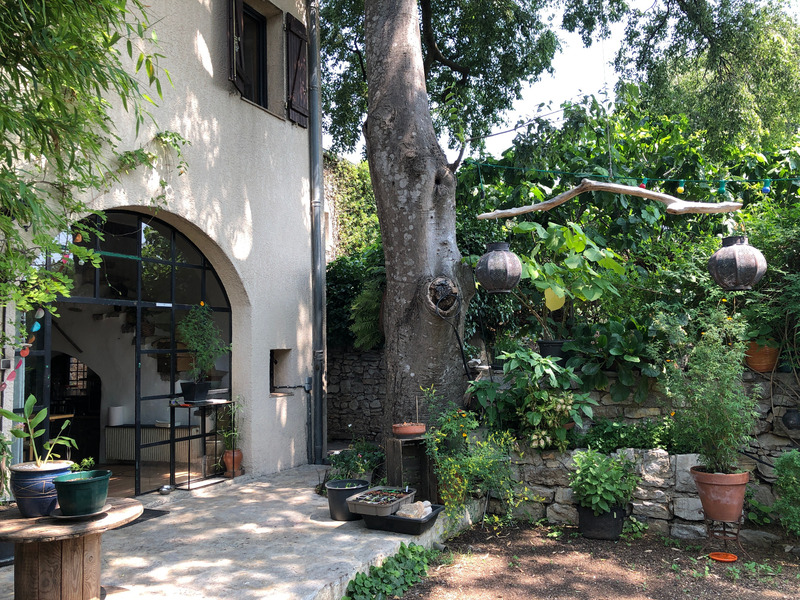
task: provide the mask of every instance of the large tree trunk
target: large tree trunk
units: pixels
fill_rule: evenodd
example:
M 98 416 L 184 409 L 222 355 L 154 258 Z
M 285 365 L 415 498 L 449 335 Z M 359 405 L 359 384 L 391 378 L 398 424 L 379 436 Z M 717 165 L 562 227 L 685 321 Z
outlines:
M 419 387 L 433 385 L 444 398 L 461 400 L 467 380 L 455 331 L 463 332 L 463 322 L 468 302 L 474 292 L 471 270 L 462 266 L 455 235 L 455 178 L 437 141 L 432 122 L 425 83 L 416 0 L 367 0 L 365 27 L 369 109 L 365 133 L 371 177 L 376 199 L 386 263 L 387 288 L 383 307 L 387 377 L 387 396 L 384 408 L 384 433 L 388 432 L 392 422 L 416 421 L 415 397 L 423 398 Z M 427 408 L 420 404 L 420 417 L 428 414 Z

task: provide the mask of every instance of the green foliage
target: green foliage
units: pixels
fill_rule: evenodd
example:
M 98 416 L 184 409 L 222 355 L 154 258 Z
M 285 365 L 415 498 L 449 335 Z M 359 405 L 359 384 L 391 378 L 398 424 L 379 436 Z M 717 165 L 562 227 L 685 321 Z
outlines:
M 349 256 L 360 253 L 380 241 L 380 232 L 374 195 L 372 188 L 368 166 L 366 162 L 355 165 L 344 159 L 338 159 L 329 154 L 325 156 L 326 201 L 335 206 L 334 212 L 336 221 L 334 228 L 337 239 L 337 254 Z
M 3 433 L 0 433 L 0 496 L 7 496 L 10 492 L 9 484 L 10 480 L 10 472 L 8 468 L 12 457 L 12 452 L 11 441 L 7 439 Z
M 372 278 L 365 282 L 360 292 L 354 300 L 351 309 L 351 316 L 352 322 L 349 328 L 353 335 L 353 344 L 356 349 L 363 350 L 369 350 L 378 346 L 383 342 L 384 337 L 380 322 L 380 314 L 385 284 L 385 273 L 381 276 Z
M 583 391 L 609 389 L 612 398 L 619 402 L 627 400 L 632 393 L 634 401 L 641 402 L 646 398 L 649 387 L 649 378 L 658 376 L 657 368 L 647 360 L 647 329 L 639 325 L 637 321 L 629 316 L 623 321 L 615 320 L 594 324 L 579 324 L 574 327 L 571 340 L 564 345 L 564 349 L 579 353 L 567 363 L 576 370 L 581 379 Z M 610 387 L 606 371 L 614 370 L 617 376 L 616 380 Z
M 614 457 L 604 455 L 591 449 L 574 453 L 573 459 L 576 469 L 570 472 L 569 479 L 574 498 L 580 506 L 592 509 L 595 515 L 610 512 L 611 508 L 618 505 L 624 505 L 629 502 L 640 479 L 634 470 L 634 463 L 621 455 Z
M 723 155 L 745 144 L 756 146 L 774 146 L 784 144 L 796 133 L 800 115 L 800 27 L 790 14 L 787 3 L 753 0 L 720 3 L 707 0 L 688 3 L 659 0 L 645 12 L 633 10 L 626 31 L 626 39 L 617 56 L 617 68 L 630 80 L 647 81 L 646 100 L 658 111 L 666 114 L 687 113 L 693 127 L 704 131 L 715 155 Z
M 601 453 L 608 454 L 620 449 L 628 448 L 645 449 L 661 448 L 672 454 L 678 454 L 691 452 L 689 448 L 679 446 L 674 438 L 673 428 L 674 420 L 672 416 L 666 416 L 658 420 L 646 420 L 634 423 L 626 423 L 603 419 L 598 419 L 584 435 L 576 434 L 574 438 L 574 446 L 579 447 L 589 447 Z
M 744 513 L 748 521 L 757 525 L 762 526 L 772 523 L 774 509 L 773 507 L 762 503 L 755 499 L 752 490 L 748 485 L 745 495 Z
M 70 468 L 72 472 L 79 472 L 88 471 L 93 469 L 95 465 L 95 461 L 92 457 L 88 457 L 81 460 L 80 463 L 73 463 Z
M 632 516 L 629 516 L 625 521 L 623 527 L 623 532 L 621 535 L 621 539 L 629 543 L 632 541 L 642 538 L 649 528 L 649 525 L 645 522 L 639 520 Z
M 222 437 L 225 450 L 236 450 L 238 446 L 238 441 L 240 434 L 238 427 L 239 398 L 237 401 L 223 406 L 217 413 L 217 434 Z
M 776 480 L 775 487 L 779 495 L 773 507 L 775 511 L 780 517 L 781 523 L 787 531 L 796 536 L 800 536 L 800 451 L 792 450 L 778 457 L 774 463 Z
M 203 381 L 210 371 L 214 369 L 216 359 L 230 352 L 232 346 L 223 342 L 222 333 L 213 321 L 213 310 L 206 303 L 202 302 L 198 305 L 193 306 L 178 324 L 176 330 L 178 337 L 186 346 L 188 351 L 193 354 L 193 365 L 188 375 L 195 381 Z
M 571 420 L 582 426 L 584 417 L 593 417 L 592 406 L 598 404 L 586 393 L 576 393 L 571 390 L 572 384 L 578 381 L 571 367 L 562 367 L 550 357 L 543 357 L 529 348 L 522 347 L 513 352 L 501 355 L 504 359 L 504 383 L 484 379 L 472 382 L 467 392 L 474 394 L 484 413 L 488 427 L 498 430 L 512 428 L 531 446 L 543 449 L 553 447 L 563 451 L 567 445 L 567 425 Z
M 329 345 L 346 347 L 354 344 L 356 339 L 351 327 L 357 316 L 360 324 L 355 329 L 364 329 L 364 333 L 368 336 L 382 335 L 379 325 L 380 319 L 380 300 L 375 289 L 383 289 L 385 277 L 383 250 L 378 243 L 367 248 L 358 255 L 340 257 L 328 264 L 326 278 L 326 312 L 327 340 Z M 359 310 L 354 310 L 353 305 L 367 286 L 371 291 L 367 291 L 359 306 Z
M 347 448 L 329 456 L 329 460 L 332 470 L 329 480 L 343 479 L 358 479 L 361 475 L 374 471 L 385 459 L 385 454 L 380 448 L 364 440 L 356 440 Z
M 663 390 L 673 402 L 676 412 L 674 425 L 676 438 L 700 454 L 701 461 L 710 472 L 733 473 L 738 470 L 738 450 L 747 445 L 757 418 L 755 394 L 747 394 L 742 383 L 742 367 L 745 350 L 744 337 L 745 321 L 738 315 L 729 316 L 723 310 L 713 310 L 698 323 L 700 329 L 696 337 L 688 335 L 682 327 L 674 331 L 676 344 L 663 344 L 655 350 L 664 360 Z M 681 367 L 684 355 L 689 358 L 686 368 Z
M 436 129 L 440 133 L 448 132 L 451 145 L 459 145 L 466 137 L 479 138 L 488 133 L 493 125 L 503 122 L 502 113 L 511 109 L 525 82 L 532 82 L 543 72 L 550 70 L 550 63 L 558 47 L 556 35 L 549 26 L 546 15 L 539 15 L 540 4 L 531 0 L 512 2 L 496 2 L 488 0 L 460 0 L 451 3 L 433 2 L 421 5 L 421 38 L 427 90 Z M 363 1 L 333 0 L 323 4 L 320 11 L 323 82 L 322 99 L 327 131 L 334 137 L 334 150 L 353 149 L 358 141 L 367 107 L 367 97 Z
M 493 432 L 483 440 L 474 432 L 479 424 L 476 414 L 449 402 L 432 406 L 431 423 L 426 434 L 426 449 L 433 462 L 439 485 L 439 493 L 444 502 L 446 514 L 456 518 L 464 509 L 468 497 L 491 493 L 502 500 L 509 512 L 518 502 L 514 489 L 515 480 L 511 468 L 509 456 L 517 444 L 510 432 Z
M 68 448 L 77 448 L 75 440 L 62 434 L 70 424 L 70 419 L 63 420 L 61 428 L 56 436 L 51 438 L 43 444 L 44 455 L 40 455 L 36 440 L 44 435 L 46 431 L 45 427 L 49 427 L 48 409 L 44 408 L 35 413 L 33 412 L 37 399 L 31 394 L 26 400 L 22 415 L 0 408 L 0 415 L 8 420 L 21 426 L 12 428 L 10 433 L 16 438 L 29 440 L 32 454 L 37 467 L 41 467 L 44 463 L 53 461 L 60 458 L 60 455 L 55 453 L 56 447 L 61 446 Z
M 139 0 L 82 2 L 32 0 L 4 4 L 0 18 L 0 87 L 4 92 L 0 101 L 0 237 L 3 241 L 0 262 L 0 306 L 11 304 L 24 311 L 55 300 L 60 295 L 68 295 L 73 281 L 59 269 L 46 269 L 42 256 L 56 257 L 56 263 L 64 253 L 95 264 L 100 260 L 65 234 L 77 220 L 92 212 L 83 200 L 85 191 L 103 188 L 115 172 L 105 162 L 118 142 L 107 110 L 114 99 L 132 113 L 138 127 L 145 119 L 144 103 L 152 103 L 141 80 L 154 87 L 161 97 L 158 62 L 161 56 L 146 50 L 156 44 L 155 34 L 150 29 L 145 4 Z M 129 57 L 135 60 L 135 73 L 125 69 L 119 49 L 124 43 Z M 86 239 L 97 231 L 85 224 L 77 226 Z
M 437 551 L 427 550 L 422 546 L 411 543 L 407 545 L 402 542 L 397 554 L 386 559 L 380 567 L 371 566 L 368 573 L 358 573 L 349 583 L 345 595 L 342 600 L 386 600 L 402 596 L 404 592 L 427 575 L 427 568 L 430 561 L 438 555 Z

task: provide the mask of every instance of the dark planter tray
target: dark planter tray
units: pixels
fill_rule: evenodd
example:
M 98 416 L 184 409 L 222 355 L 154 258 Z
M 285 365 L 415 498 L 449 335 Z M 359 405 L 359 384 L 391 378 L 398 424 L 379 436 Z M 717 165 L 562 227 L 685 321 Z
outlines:
M 377 503 L 364 501 L 363 496 L 372 492 L 377 492 L 403 489 L 397 486 L 378 486 L 366 490 L 353 495 L 347 498 L 347 502 L 350 512 L 365 515 L 369 515 L 386 516 L 394 514 L 402 505 L 413 502 L 416 493 L 416 489 L 408 487 L 403 496 L 387 503 Z
M 373 515 L 361 515 L 367 528 L 412 535 L 420 535 L 432 527 L 436 521 L 439 514 L 444 509 L 443 505 L 432 504 L 432 513 L 421 519 L 416 519 L 396 516 L 396 515 L 381 516 Z

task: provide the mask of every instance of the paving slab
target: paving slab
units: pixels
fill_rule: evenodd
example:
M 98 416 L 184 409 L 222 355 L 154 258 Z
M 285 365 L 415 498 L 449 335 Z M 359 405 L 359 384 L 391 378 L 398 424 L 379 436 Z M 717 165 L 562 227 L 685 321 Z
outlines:
M 343 522 L 330 520 L 327 499 L 316 494 L 313 488 L 321 481 L 325 467 L 308 465 L 260 478 L 241 478 L 190 492 L 177 491 L 169 496 L 149 495 L 140 497 L 146 508 L 169 512 L 104 534 L 102 540 L 102 584 L 109 600 L 169 598 L 206 599 L 341 600 L 350 578 L 396 553 L 401 542 L 430 546 L 434 541 L 442 539 L 445 520 L 441 515 L 434 528 L 419 537 L 366 529 L 362 520 Z M 0 600 L 13 600 L 13 566 L 0 568 Z

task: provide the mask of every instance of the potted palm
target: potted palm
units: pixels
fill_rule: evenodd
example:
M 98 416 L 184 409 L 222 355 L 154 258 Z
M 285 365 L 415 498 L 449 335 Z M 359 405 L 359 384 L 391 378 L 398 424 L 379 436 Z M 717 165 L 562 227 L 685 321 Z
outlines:
M 691 469 L 707 520 L 738 522 L 742 512 L 745 491 L 750 475 L 739 468 L 739 450 L 747 446 L 757 419 L 755 394 L 746 392 L 742 382 L 742 366 L 746 350 L 745 337 L 745 322 L 739 315 L 727 316 L 723 311 L 715 311 L 701 321 L 701 327 L 695 343 L 688 348 L 688 365 L 683 369 L 675 359 L 666 363 L 663 381 L 664 390 L 675 406 L 675 433 L 699 454 L 701 465 Z
M 63 434 L 69 425 L 69 420 L 64 420 L 58 434 L 43 444 L 41 450 L 37 446 L 36 440 L 45 434 L 45 427 L 49 425 L 47 408 L 34 412 L 36 398 L 30 394 L 25 403 L 22 414 L 18 414 L 0 408 L 0 415 L 18 425 L 10 430 L 13 437 L 29 440 L 33 461 L 20 463 L 10 466 L 10 486 L 21 514 L 28 518 L 46 516 L 57 508 L 57 495 L 53 480 L 58 476 L 69 472 L 73 462 L 68 460 L 60 460 L 60 455 L 55 452 L 58 447 L 77 448 L 75 441 Z
M 594 539 L 617 540 L 622 535 L 627 506 L 640 479 L 634 470 L 634 463 L 622 455 L 614 457 L 602 454 L 590 448 L 584 451 L 576 452 L 573 457 L 575 469 L 570 475 L 570 484 L 579 514 L 579 532 L 585 537 Z
M 192 307 L 177 326 L 177 334 L 179 338 L 186 346 L 193 359 L 192 366 L 188 374 L 191 382 L 180 382 L 185 402 L 201 402 L 206 399 L 210 385 L 207 379 L 210 373 L 214 368 L 217 359 L 231 351 L 231 345 L 224 342 L 221 332 L 214 322 L 212 309 L 202 301 L 200 304 Z

